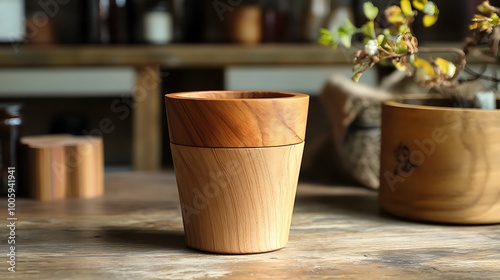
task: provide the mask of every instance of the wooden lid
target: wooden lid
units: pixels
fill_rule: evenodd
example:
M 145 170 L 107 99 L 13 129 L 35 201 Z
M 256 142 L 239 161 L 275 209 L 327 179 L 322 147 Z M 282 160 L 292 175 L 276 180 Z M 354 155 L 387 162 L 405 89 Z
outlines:
M 287 92 L 259 91 L 206 91 L 202 92 L 190 92 L 167 94 L 166 99 L 167 115 L 170 140 L 173 144 L 203 147 L 256 147 L 289 145 L 304 142 L 305 136 L 309 98 L 306 94 Z
M 85 136 L 77 136 L 66 134 L 56 134 L 52 135 L 43 135 L 29 136 L 25 136 L 20 139 L 21 144 L 26 145 L 31 148 L 39 148 L 62 147 L 80 146 L 90 144 L 94 145 L 103 141 L 101 137 L 87 135 Z

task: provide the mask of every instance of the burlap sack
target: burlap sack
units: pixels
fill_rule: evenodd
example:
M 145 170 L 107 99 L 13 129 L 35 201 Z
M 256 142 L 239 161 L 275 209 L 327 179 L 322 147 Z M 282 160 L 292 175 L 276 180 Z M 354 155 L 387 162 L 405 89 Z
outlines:
M 329 119 L 334 147 L 339 158 L 341 169 L 356 181 L 362 185 L 374 189 L 378 189 L 379 184 L 380 146 L 381 103 L 387 100 L 395 98 L 388 92 L 383 90 L 352 82 L 349 78 L 339 75 L 334 75 L 329 79 L 324 88 L 321 96 L 323 101 L 324 107 Z

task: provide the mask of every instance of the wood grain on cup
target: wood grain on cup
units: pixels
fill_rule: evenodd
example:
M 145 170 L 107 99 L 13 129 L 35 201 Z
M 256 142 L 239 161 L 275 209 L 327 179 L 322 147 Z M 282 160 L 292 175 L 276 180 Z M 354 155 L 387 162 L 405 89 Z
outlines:
M 207 147 L 259 147 L 289 145 L 303 142 L 305 138 L 309 96 L 305 94 L 285 92 L 253 91 L 209 91 L 205 92 L 193 92 L 169 94 L 166 95 L 167 116 L 171 143 L 190 146 Z

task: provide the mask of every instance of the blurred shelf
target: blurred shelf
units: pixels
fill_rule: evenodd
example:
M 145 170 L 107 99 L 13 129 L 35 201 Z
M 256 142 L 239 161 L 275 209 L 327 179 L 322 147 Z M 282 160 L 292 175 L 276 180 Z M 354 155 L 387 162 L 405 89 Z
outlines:
M 333 51 L 330 48 L 314 44 L 295 44 L 257 45 L 251 46 L 228 44 L 207 44 L 189 45 L 173 44 L 164 46 L 136 45 L 109 45 L 103 46 L 97 45 L 59 46 L 5 45 L 0 47 L 0 68 L 33 67 L 48 67 L 127 66 L 135 68 L 134 107 L 133 134 L 133 164 L 135 170 L 158 170 L 162 167 L 160 162 L 161 146 L 161 134 L 160 111 L 161 104 L 157 99 L 161 94 L 160 83 L 150 84 L 150 81 L 161 81 L 159 67 L 166 68 L 220 68 L 233 65 L 305 65 L 349 65 L 351 56 L 349 50 Z
M 232 65 L 274 65 L 278 64 L 309 65 L 327 65 L 350 64 L 352 55 L 346 50 L 333 51 L 328 47 L 312 44 L 265 44 L 252 46 L 229 44 L 201 44 L 193 45 L 173 44 L 161 46 L 138 45 L 124 46 L 95 46 L 91 45 L 81 46 L 30 46 L 26 45 L 14 46 L 0 46 L 0 67 L 60 66 L 121 66 L 158 64 L 163 67 L 175 68 L 198 67 L 222 67 Z

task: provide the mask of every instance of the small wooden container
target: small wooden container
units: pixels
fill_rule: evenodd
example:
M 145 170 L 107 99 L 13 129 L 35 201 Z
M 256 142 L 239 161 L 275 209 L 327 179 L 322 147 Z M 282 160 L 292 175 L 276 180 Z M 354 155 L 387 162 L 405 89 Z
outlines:
M 297 93 L 256 91 L 211 91 L 166 94 L 167 114 L 172 153 L 179 192 L 187 244 L 193 248 L 211 252 L 233 254 L 255 253 L 271 251 L 283 248 L 287 244 L 304 143 L 309 96 Z
M 102 196 L 104 189 L 104 169 L 103 146 L 102 138 L 90 136 L 54 135 L 24 136 L 21 142 L 26 168 L 28 195 L 33 198 L 46 201 L 62 199 L 67 197 L 90 198 Z
M 444 99 L 412 99 L 414 100 L 392 101 L 384 103 L 382 113 L 382 136 L 380 182 L 380 204 L 383 210 L 401 217 L 425 221 L 464 224 L 487 224 L 500 222 L 500 110 L 490 110 L 448 108 Z

